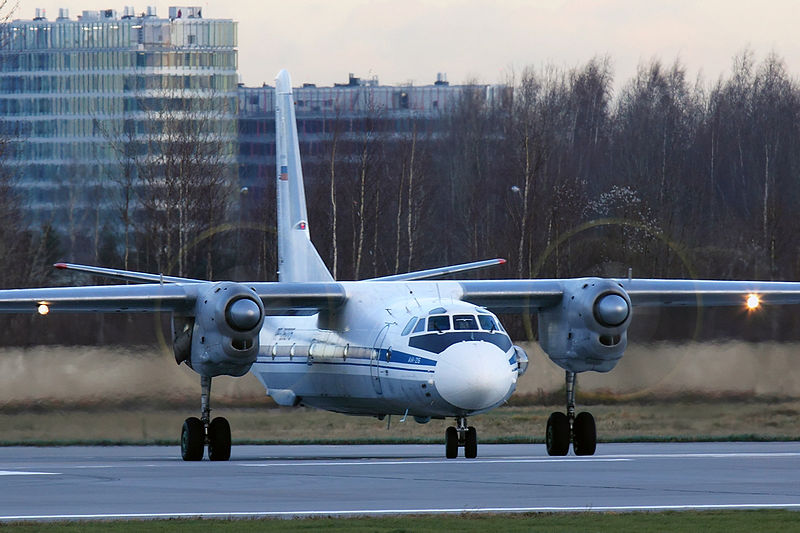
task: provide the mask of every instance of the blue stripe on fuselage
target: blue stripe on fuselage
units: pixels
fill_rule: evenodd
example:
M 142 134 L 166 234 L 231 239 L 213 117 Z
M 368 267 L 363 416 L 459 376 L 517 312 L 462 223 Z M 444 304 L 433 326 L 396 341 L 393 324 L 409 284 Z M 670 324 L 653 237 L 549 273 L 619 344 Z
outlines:
M 436 366 L 437 361 L 423 357 L 413 355 L 392 349 L 390 358 L 387 349 L 381 349 L 379 354 L 380 368 L 383 369 L 432 373 L 434 371 L 432 367 Z M 349 359 L 316 358 L 312 356 L 310 359 L 311 364 L 321 364 L 370 367 L 372 364 L 369 359 Z M 256 363 L 279 364 L 301 364 L 305 365 L 309 364 L 309 358 L 304 356 L 294 356 L 295 361 L 291 359 L 287 361 L 285 356 L 276 359 L 269 355 L 262 354 L 257 359 Z M 396 366 L 391 366 L 386 363 L 402 364 L 411 365 L 412 368 Z M 424 368 L 413 368 L 420 366 Z

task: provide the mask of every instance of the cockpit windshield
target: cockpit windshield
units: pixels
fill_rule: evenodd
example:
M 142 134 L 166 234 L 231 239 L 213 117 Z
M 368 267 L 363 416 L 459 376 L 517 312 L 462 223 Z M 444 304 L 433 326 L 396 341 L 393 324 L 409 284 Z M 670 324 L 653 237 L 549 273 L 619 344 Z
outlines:
M 482 329 L 492 332 L 499 331 L 497 324 L 493 317 L 490 315 L 478 315 L 478 319 L 480 323 Z
M 453 325 L 455 330 L 477 330 L 478 328 L 476 321 L 474 316 L 470 315 L 453 315 Z
M 450 324 L 450 315 L 438 315 L 436 316 L 432 316 L 428 318 L 428 331 L 443 332 L 451 329 Z

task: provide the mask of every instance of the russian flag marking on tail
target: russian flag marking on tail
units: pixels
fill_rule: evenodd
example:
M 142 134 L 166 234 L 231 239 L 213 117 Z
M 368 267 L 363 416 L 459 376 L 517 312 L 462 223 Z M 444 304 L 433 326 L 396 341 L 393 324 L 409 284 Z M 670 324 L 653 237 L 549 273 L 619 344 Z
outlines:
M 282 165 L 280 168 L 279 179 L 283 181 L 288 181 L 288 169 L 286 165 Z

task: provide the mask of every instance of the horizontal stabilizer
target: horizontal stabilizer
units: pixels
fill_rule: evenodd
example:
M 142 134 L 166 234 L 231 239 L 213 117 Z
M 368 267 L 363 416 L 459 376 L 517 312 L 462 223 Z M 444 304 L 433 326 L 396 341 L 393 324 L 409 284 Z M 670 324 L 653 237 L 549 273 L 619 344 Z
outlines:
M 455 273 L 478 269 L 506 263 L 506 260 L 501 258 L 492 259 L 442 267 L 407 273 L 393 275 L 370 279 L 365 281 L 406 281 L 428 279 Z
M 207 283 L 207 281 L 194 279 L 170 276 L 166 276 L 158 274 L 146 273 L 99 267 L 66 263 L 57 263 L 52 266 L 58 269 L 75 271 L 87 273 L 102 277 L 144 283 Z

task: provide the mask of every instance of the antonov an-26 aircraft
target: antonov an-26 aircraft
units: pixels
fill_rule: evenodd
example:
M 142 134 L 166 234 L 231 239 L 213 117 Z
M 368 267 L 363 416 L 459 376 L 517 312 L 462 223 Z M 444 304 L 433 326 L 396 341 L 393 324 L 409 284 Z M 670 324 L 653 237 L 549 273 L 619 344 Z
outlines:
M 375 416 L 404 415 L 424 424 L 432 419 L 452 419 L 455 423 L 445 430 L 445 457 L 455 458 L 462 447 L 467 458 L 477 457 L 477 431 L 468 424 L 468 417 L 491 410 L 508 400 L 528 365 L 526 352 L 514 345 L 494 312 L 538 313 L 539 343 L 552 361 L 566 371 L 566 412 L 553 412 L 546 425 L 546 448 L 549 455 L 567 455 L 571 443 L 575 455 L 592 455 L 596 448 L 595 422 L 590 412 L 575 413 L 575 375 L 586 371 L 609 372 L 624 354 L 634 306 L 748 306 L 800 303 L 800 283 L 778 282 L 582 278 L 437 281 L 432 278 L 503 262 L 498 259 L 360 281 L 335 281 L 310 241 L 291 82 L 287 71 L 281 71 L 276 78 L 276 115 L 279 282 L 216 282 L 61 263 L 60 267 L 144 284 L 0 290 L 0 311 L 8 313 L 41 312 L 171 312 L 175 358 L 201 376 L 201 416 L 186 419 L 182 428 L 181 451 L 184 461 L 202 460 L 206 446 L 210 460 L 229 460 L 231 449 L 231 429 L 224 417 L 210 418 L 210 390 L 213 376 L 241 376 L 252 371 L 279 405 L 304 405 L 347 414 Z

